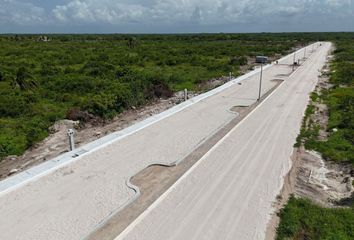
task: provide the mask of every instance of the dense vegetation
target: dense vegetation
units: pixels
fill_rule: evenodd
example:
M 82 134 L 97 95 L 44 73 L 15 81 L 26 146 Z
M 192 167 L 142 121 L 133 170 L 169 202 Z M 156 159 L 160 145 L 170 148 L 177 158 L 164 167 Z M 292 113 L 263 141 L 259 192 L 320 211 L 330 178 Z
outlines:
M 313 204 L 310 200 L 300 199 L 293 197 L 292 196 L 284 209 L 282 209 L 280 214 L 281 220 L 278 230 L 277 240 L 301 239 L 318 240 L 350 240 L 354 239 L 354 208 L 348 209 L 335 209 L 323 208 Z
M 350 40 L 344 40 L 336 41 L 335 59 L 332 64 L 331 69 L 333 70 L 330 75 L 330 83 L 334 84 L 334 87 L 327 91 L 323 91 L 319 96 L 315 93 L 312 94 L 312 101 L 320 101 L 326 104 L 329 109 L 329 121 L 327 129 L 330 134 L 327 141 L 320 141 L 317 139 L 319 131 L 319 126 L 317 123 L 308 121 L 309 117 L 314 111 L 314 105 L 309 105 L 304 118 L 304 125 L 298 138 L 298 146 L 302 140 L 306 148 L 309 149 L 313 149 L 319 152 L 327 159 L 337 161 L 351 161 L 354 165 L 354 39 Z M 336 128 L 336 132 L 332 130 Z
M 207 34 L 203 35 L 49 35 L 50 42 L 39 41 L 40 35 L 0 35 L 0 158 L 9 155 L 18 155 L 48 135 L 48 129 L 55 121 L 65 118 L 85 121 L 92 117 L 111 118 L 130 107 L 142 105 L 154 98 L 169 97 L 174 91 L 186 88 L 195 90 L 202 82 L 212 78 L 227 75 L 230 71 L 237 75 L 240 65 L 247 64 L 247 57 L 262 54 L 273 56 L 277 53 L 284 54 L 293 47 L 310 40 L 308 34 L 297 35 L 287 34 Z

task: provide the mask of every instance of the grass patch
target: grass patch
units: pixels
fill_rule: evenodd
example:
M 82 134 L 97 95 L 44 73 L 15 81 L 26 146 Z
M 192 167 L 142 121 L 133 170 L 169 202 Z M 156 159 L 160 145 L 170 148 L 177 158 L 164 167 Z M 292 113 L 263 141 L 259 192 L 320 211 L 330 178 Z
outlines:
M 317 240 L 350 240 L 354 239 L 354 208 L 348 209 L 332 209 L 320 207 L 313 203 L 309 200 L 296 198 L 292 196 L 285 207 L 280 213 L 281 222 L 277 230 L 277 240 L 287 240 L 291 239 L 298 240 L 302 239 Z

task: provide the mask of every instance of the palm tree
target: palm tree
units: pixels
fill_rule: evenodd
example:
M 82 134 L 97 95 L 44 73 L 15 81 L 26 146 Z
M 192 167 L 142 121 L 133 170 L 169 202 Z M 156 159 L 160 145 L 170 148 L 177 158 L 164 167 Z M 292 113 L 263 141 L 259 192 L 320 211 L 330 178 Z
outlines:
M 22 90 L 26 90 L 28 89 L 37 87 L 37 84 L 33 78 L 24 67 L 20 67 L 17 72 L 15 80 L 15 84 Z

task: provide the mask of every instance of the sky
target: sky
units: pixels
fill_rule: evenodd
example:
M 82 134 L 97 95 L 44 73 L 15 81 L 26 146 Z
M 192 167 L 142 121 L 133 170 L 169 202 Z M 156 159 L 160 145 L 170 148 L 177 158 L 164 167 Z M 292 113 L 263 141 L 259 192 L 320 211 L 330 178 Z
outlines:
M 334 31 L 354 31 L 354 0 L 61 0 L 30 0 L 26 1 L 16 0 L 0 0 L 0 33 L 174 33 L 241 32 L 301 32 Z

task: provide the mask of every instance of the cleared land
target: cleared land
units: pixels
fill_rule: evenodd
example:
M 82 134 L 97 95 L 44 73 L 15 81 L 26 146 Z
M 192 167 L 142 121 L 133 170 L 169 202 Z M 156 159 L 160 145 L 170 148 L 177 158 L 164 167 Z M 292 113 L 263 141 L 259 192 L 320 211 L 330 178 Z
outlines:
M 303 114 L 309 99 L 309 94 L 314 88 L 318 79 L 319 70 L 324 65 L 331 43 L 324 43 L 321 47 L 292 75 L 262 104 L 245 120 L 234 128 L 226 137 L 215 146 L 172 187 L 119 236 L 115 239 L 152 239 L 156 240 L 163 239 L 264 239 L 266 227 L 272 211 L 272 204 L 283 185 L 283 178 L 290 169 L 290 158 L 297 135 L 299 131 Z
M 133 176 L 150 165 L 155 164 L 171 165 L 182 160 L 216 132 L 237 116 L 235 112 L 230 111 L 234 106 L 249 105 L 255 103 L 258 93 L 259 74 L 255 74 L 242 81 L 241 85 L 235 84 L 216 94 L 202 100 L 132 134 L 79 157 L 73 162 L 47 174 L 34 179 L 16 188 L 0 193 L 0 214 L 8 217 L 0 219 L 0 239 L 48 239 L 48 235 L 52 239 L 79 239 L 88 234 L 103 221 L 112 214 L 137 197 L 136 192 L 127 186 L 126 182 Z M 292 60 L 292 54 L 276 65 L 264 70 L 264 77 L 263 94 L 276 84 L 273 80 L 288 76 L 291 72 L 289 65 Z M 306 102 L 306 96 L 291 89 L 292 93 Z M 269 112 L 259 118 L 264 120 L 274 115 Z M 306 82 L 300 86 L 312 86 L 310 81 L 301 80 Z M 303 68 L 303 74 L 307 76 L 307 71 Z

